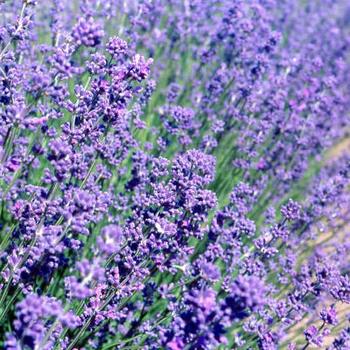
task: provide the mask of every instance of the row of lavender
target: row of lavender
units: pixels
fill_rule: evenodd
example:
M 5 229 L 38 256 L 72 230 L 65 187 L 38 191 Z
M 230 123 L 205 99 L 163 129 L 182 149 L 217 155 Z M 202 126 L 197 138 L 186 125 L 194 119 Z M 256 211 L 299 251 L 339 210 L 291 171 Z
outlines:
M 347 136 L 350 116 L 350 6 L 347 0 L 284 1 L 264 0 L 148 0 L 143 1 L 99 0 L 13 1 L 0 2 L 0 197 L 0 254 L 0 347 L 10 350 L 166 349 L 171 350 L 210 349 L 303 349 L 314 346 L 335 350 L 350 349 L 350 324 L 336 313 L 350 302 L 350 247 L 347 223 L 350 217 L 350 157 L 345 154 L 325 163 L 325 151 Z M 303 331 L 288 344 L 293 327 L 305 324 Z

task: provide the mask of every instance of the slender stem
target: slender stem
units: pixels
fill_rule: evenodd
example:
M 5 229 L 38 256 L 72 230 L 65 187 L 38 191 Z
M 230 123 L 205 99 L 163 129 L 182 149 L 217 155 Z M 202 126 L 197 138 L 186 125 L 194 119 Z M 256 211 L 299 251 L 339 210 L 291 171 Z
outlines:
M 7 313 L 7 312 L 12 305 L 14 301 L 17 297 L 20 292 L 20 288 L 18 286 L 16 290 L 13 294 L 12 297 L 6 304 L 5 308 L 1 314 L 0 317 L 0 322 L 3 318 Z
M 15 37 L 18 33 L 21 28 L 22 28 L 22 24 L 24 16 L 26 5 L 27 5 L 25 1 L 24 0 L 22 7 L 20 15 L 18 22 L 18 26 L 15 31 L 13 36 L 11 38 L 7 43 L 3 49 L 0 53 L 0 60 L 1 62 L 4 57 L 12 42 L 14 36 Z

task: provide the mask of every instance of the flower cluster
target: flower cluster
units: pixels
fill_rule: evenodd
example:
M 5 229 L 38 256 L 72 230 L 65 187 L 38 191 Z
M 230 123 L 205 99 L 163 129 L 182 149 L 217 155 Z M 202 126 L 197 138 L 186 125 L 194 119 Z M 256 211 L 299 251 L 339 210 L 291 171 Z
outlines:
M 347 314 L 350 302 L 350 249 L 348 227 L 350 216 L 350 157 L 347 142 L 350 118 L 350 37 L 349 4 L 347 0 L 298 1 L 228 0 L 79 1 L 55 0 L 44 1 L 17 0 L 0 3 L 0 261 L 0 347 L 8 350 L 109 349 L 181 350 L 212 349 L 306 349 L 311 346 L 332 350 L 349 349 L 350 333 Z

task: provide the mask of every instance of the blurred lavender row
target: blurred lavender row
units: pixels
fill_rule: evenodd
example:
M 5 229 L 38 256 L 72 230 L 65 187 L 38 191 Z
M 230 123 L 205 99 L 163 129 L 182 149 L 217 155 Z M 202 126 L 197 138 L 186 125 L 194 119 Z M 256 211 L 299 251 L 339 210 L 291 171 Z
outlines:
M 350 232 L 350 151 L 326 159 L 329 150 L 349 137 L 350 107 L 350 3 L 346 0 L 46 0 L 4 0 L 0 2 L 0 347 L 9 350 L 72 350 L 143 349 L 147 350 L 264 349 L 304 350 L 314 348 L 333 350 L 350 350 Z M 298 333 L 291 333 L 298 324 L 303 329 Z

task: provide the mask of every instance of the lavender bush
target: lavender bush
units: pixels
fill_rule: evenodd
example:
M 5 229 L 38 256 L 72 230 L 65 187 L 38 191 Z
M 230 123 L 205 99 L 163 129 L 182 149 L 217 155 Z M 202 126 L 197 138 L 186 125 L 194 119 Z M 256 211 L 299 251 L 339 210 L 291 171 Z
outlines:
M 15 350 L 165 349 L 170 350 L 219 349 L 350 349 L 350 233 L 350 153 L 328 152 L 348 137 L 350 116 L 350 4 L 348 0 L 69 0 L 5 0 L 0 3 L 0 232 L 0 349 Z

